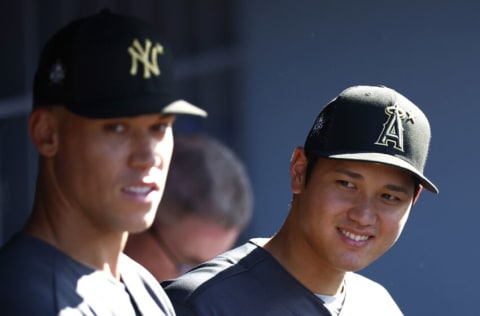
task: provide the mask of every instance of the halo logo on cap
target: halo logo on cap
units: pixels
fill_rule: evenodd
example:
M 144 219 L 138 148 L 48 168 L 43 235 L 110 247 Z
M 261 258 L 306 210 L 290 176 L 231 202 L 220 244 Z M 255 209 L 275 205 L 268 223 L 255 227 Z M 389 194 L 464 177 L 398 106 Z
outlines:
M 320 132 L 320 131 L 324 126 L 325 121 L 324 116 L 322 113 L 315 122 L 311 132 L 313 136 L 314 135 L 318 135 Z
M 402 120 L 405 120 L 405 123 L 411 122 L 411 124 L 414 124 L 414 116 L 408 111 L 406 111 L 399 107 L 395 104 L 396 105 L 385 107 L 385 113 L 388 117 L 386 122 L 383 125 L 383 129 L 379 136 L 378 140 L 374 143 L 377 145 L 388 146 L 388 143 L 393 143 L 394 148 L 402 152 L 404 151 L 404 139 L 403 135 L 404 129 L 402 124 Z
M 420 184 L 434 193 L 438 193 L 438 189 L 423 173 L 428 154 L 431 135 L 429 121 L 423 112 L 413 103 L 404 96 L 392 89 L 382 86 L 371 86 L 361 85 L 347 88 L 325 106 L 318 115 L 308 135 L 304 145 L 304 150 L 307 155 L 335 159 L 380 163 L 400 168 L 413 174 Z
M 138 69 L 138 62 L 143 64 L 143 79 L 150 79 L 152 72 L 157 78 L 160 74 L 160 70 L 158 66 L 158 62 L 157 55 L 164 53 L 164 49 L 161 44 L 157 43 L 152 48 L 152 42 L 148 39 L 145 40 L 145 48 L 142 47 L 140 42 L 138 39 L 134 39 L 132 45 L 128 49 L 128 53 L 131 55 L 132 61 L 130 73 L 133 76 L 137 75 Z

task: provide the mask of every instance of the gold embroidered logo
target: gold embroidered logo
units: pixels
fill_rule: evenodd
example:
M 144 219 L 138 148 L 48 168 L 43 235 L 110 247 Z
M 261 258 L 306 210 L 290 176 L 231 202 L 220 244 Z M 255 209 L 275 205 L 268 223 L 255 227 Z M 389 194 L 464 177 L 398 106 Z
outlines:
M 158 54 L 163 54 L 164 50 L 163 46 L 158 43 L 152 47 L 152 42 L 148 39 L 145 40 L 145 47 L 144 49 L 138 39 L 134 39 L 132 46 L 128 47 L 128 52 L 131 56 L 132 62 L 130 70 L 130 74 L 133 76 L 137 75 L 138 71 L 138 64 L 141 63 L 143 64 L 143 79 L 149 79 L 152 74 L 156 76 L 160 76 L 160 70 L 158 66 L 158 62 L 157 57 Z
M 395 105 L 386 108 L 385 111 L 388 117 L 387 121 L 383 125 L 383 129 L 378 139 L 374 144 L 379 145 L 388 146 L 388 143 L 392 143 L 395 149 L 399 150 L 403 152 L 404 150 L 404 146 L 403 133 L 404 129 L 402 124 L 402 120 L 409 121 L 414 125 L 414 119 L 413 115 L 409 112 L 402 109 Z

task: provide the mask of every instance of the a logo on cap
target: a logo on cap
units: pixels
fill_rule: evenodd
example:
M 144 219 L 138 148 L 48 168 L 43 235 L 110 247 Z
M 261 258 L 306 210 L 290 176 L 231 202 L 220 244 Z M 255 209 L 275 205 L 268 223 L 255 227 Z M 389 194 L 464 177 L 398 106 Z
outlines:
M 54 84 L 58 84 L 62 83 L 65 78 L 65 74 L 66 72 L 63 65 L 60 61 L 56 61 L 52 66 L 50 70 L 49 76 L 50 82 Z
M 325 121 L 324 117 L 323 112 L 317 119 L 315 122 L 313 127 L 312 128 L 311 134 L 313 135 L 318 134 L 323 127 L 325 122 Z
M 410 122 L 414 125 L 414 116 L 409 112 L 402 109 L 396 105 L 385 108 L 385 112 L 388 116 L 387 120 L 383 125 L 383 129 L 378 139 L 375 143 L 377 145 L 388 146 L 390 142 L 395 149 L 399 150 L 403 152 L 404 150 L 404 140 L 403 135 L 404 129 L 402 124 L 402 120 L 405 120 L 405 123 Z
M 133 76 L 137 75 L 138 71 L 138 64 L 141 63 L 143 64 L 143 79 L 149 79 L 152 74 L 156 76 L 160 76 L 160 70 L 158 66 L 158 62 L 157 57 L 158 54 L 163 54 L 164 50 L 163 46 L 157 43 L 152 48 L 152 42 L 148 39 L 145 40 L 145 47 L 142 46 L 138 39 L 134 39 L 132 45 L 128 48 L 128 52 L 131 56 L 132 62 L 130 70 L 130 74 Z

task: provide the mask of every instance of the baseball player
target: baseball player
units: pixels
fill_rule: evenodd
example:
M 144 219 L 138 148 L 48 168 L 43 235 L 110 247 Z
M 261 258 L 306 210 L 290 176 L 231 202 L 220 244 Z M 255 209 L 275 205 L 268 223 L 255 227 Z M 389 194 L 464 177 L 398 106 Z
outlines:
M 44 47 L 34 79 L 34 106 L 29 118 L 29 128 L 31 139 L 39 154 L 37 183 L 32 213 L 23 230 L 14 236 L 0 251 L 0 312 L 1 316 L 37 315 L 174 315 L 173 307 L 155 278 L 144 268 L 122 253 L 129 233 L 143 231 L 151 225 L 163 192 L 173 148 L 172 126 L 177 114 L 206 115 L 205 111 L 172 96 L 172 68 L 169 48 L 150 25 L 138 19 L 103 11 L 97 14 L 74 21 L 57 32 Z
M 167 281 L 162 284 L 170 298 L 178 315 L 280 316 L 287 315 L 348 315 L 391 316 L 403 314 L 386 289 L 379 284 L 354 272 L 367 266 L 386 252 L 399 238 L 413 205 L 423 188 L 438 194 L 436 186 L 423 174 L 430 141 L 430 127 L 427 118 L 417 106 L 395 90 L 382 86 L 354 86 L 345 90 L 324 107 L 314 122 L 303 147 L 295 148 L 290 165 L 291 187 L 293 197 L 289 213 L 282 227 L 272 238 L 254 239 L 199 266 L 175 280 Z

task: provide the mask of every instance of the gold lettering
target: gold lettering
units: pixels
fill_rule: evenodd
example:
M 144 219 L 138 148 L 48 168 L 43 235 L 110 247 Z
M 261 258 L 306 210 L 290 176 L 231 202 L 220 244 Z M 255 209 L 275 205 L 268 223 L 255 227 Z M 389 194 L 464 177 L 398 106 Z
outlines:
M 134 39 L 132 46 L 128 47 L 128 52 L 131 56 L 132 62 L 130 70 L 130 74 L 133 76 L 137 75 L 138 71 L 138 65 L 140 62 L 143 66 L 143 78 L 148 79 L 150 78 L 152 74 L 156 76 L 160 76 L 160 70 L 158 66 L 158 62 L 157 57 L 158 54 L 163 54 L 164 50 L 163 46 L 158 43 L 152 48 L 152 42 L 148 39 L 145 40 L 145 47 L 144 49 L 138 39 Z

